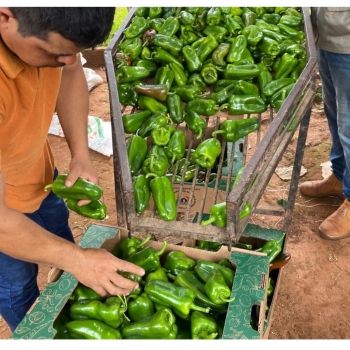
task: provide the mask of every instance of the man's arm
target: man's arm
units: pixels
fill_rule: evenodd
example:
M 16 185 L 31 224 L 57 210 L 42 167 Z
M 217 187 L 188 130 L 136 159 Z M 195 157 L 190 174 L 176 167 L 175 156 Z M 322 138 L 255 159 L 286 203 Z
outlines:
M 98 175 L 93 167 L 91 163 L 88 145 L 87 128 L 89 105 L 89 94 L 86 79 L 79 54 L 76 61 L 73 65 L 64 66 L 62 70 L 62 76 L 60 89 L 57 101 L 57 113 L 69 147 L 71 152 L 72 157 L 70 167 L 70 172 L 67 179 L 72 185 L 79 176 L 94 183 L 99 183 Z
M 129 280 L 116 273 L 117 270 L 121 270 L 126 271 L 140 275 L 144 275 L 144 270 L 138 266 L 117 258 L 107 251 L 102 249 L 84 249 L 45 230 L 28 218 L 23 214 L 9 208 L 5 205 L 5 184 L 3 176 L 0 170 L 0 251 L 8 255 L 18 259 L 39 264 L 45 264 L 56 267 L 71 273 L 83 284 L 93 289 L 102 296 L 111 295 L 123 295 L 127 293 L 138 285 L 134 282 Z

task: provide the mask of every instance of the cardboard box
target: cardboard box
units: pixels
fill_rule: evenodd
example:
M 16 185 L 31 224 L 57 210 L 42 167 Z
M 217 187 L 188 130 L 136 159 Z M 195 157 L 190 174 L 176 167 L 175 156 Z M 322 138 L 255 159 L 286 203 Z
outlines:
M 204 259 L 211 261 L 218 261 L 222 258 L 229 258 L 236 266 L 236 272 L 231 294 L 235 299 L 229 305 L 223 333 L 223 339 L 261 339 L 264 334 L 268 273 L 269 266 L 268 258 L 265 254 L 238 249 L 233 249 L 230 253 L 225 246 L 217 252 L 208 252 L 181 245 L 168 244 L 165 254 L 173 250 L 179 250 L 195 260 Z M 11 336 L 12 339 L 53 339 L 56 333 L 53 323 L 69 299 L 78 282 L 71 274 L 57 269 L 51 269 L 49 276 L 49 282 L 40 295 L 37 300 Z M 92 224 L 84 234 L 79 244 L 84 248 L 101 247 L 111 251 L 120 240 L 127 237 L 129 232 L 125 229 L 109 226 Z M 259 323 L 258 330 L 254 330 L 250 324 L 252 310 L 259 306 Z M 163 242 L 152 241 L 147 244 L 158 250 L 162 247 Z

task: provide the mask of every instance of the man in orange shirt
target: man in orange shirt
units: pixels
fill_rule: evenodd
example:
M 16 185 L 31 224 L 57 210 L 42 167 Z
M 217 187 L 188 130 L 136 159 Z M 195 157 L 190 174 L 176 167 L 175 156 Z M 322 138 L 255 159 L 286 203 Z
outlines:
M 57 174 L 47 137 L 52 115 L 56 110 L 71 152 L 70 171 L 65 185 L 71 186 L 79 176 L 97 184 L 99 180 L 90 160 L 87 137 L 88 89 L 79 54 L 84 49 L 95 46 L 105 40 L 111 29 L 116 8 L 56 8 L 0 8 L 0 312 L 13 332 L 39 294 L 37 283 L 38 264 L 47 264 L 69 272 L 81 282 L 103 296 L 112 295 L 127 295 L 137 284 L 117 274 L 116 269 L 143 275 L 145 271 L 137 266 L 116 258 L 110 253 L 101 249 L 83 249 L 75 244 L 68 222 L 68 211 L 64 202 L 51 192 L 47 193 L 43 189 Z M 88 201 L 81 201 L 82 206 Z

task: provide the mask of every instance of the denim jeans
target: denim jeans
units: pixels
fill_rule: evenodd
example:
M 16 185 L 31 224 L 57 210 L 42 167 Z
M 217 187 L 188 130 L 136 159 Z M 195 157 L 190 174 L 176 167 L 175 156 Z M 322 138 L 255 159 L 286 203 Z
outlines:
M 318 52 L 318 67 L 322 83 L 322 94 L 325 114 L 327 118 L 331 137 L 332 144 L 330 156 L 331 165 L 334 176 L 343 183 L 343 192 L 346 198 L 350 200 L 350 86 L 350 54 L 342 54 L 334 53 L 319 49 Z
M 37 284 L 38 266 L 37 264 L 27 262 L 16 259 L 0 252 L 0 313 L 7 323 L 13 332 L 39 295 L 39 289 Z M 42 227 L 54 234 L 70 241 L 74 243 L 74 237 L 68 223 L 69 212 L 63 200 L 59 198 L 51 192 L 48 196 L 42 203 L 39 209 L 32 213 L 25 215 Z M 54 176 L 57 177 L 57 169 Z

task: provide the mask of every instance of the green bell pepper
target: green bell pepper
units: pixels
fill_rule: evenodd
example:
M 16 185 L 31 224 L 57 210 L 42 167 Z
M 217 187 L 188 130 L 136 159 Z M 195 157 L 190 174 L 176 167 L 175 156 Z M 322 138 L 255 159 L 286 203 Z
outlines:
M 135 209 L 138 214 L 140 214 L 144 212 L 147 207 L 149 203 L 151 192 L 150 194 L 149 181 L 146 179 L 144 174 L 139 174 L 141 175 L 134 176 L 132 180 L 134 193 L 135 197 Z
M 181 130 L 175 130 L 169 141 L 168 146 L 165 151 L 166 154 L 169 160 L 170 164 L 172 164 L 177 160 L 179 160 L 184 157 L 185 152 L 186 148 L 186 140 L 185 133 Z
M 142 39 L 138 37 L 134 37 L 136 38 L 128 39 L 124 40 L 118 47 L 118 52 L 119 52 L 123 53 L 129 57 L 131 61 L 135 60 L 140 56 L 142 49 Z
M 187 318 L 192 310 L 203 311 L 201 312 L 208 313 L 210 310 L 210 308 L 205 308 L 197 306 L 194 302 L 196 295 L 194 291 L 188 288 L 177 286 L 172 283 L 159 280 L 150 280 L 145 285 L 144 289 L 148 296 L 154 303 L 159 304 L 172 309 L 176 315 L 183 319 Z
M 252 65 L 254 62 L 254 60 L 250 52 L 247 47 L 247 39 L 245 35 L 241 34 L 233 38 L 231 45 L 230 50 L 226 58 L 226 62 L 231 63 L 237 62 L 245 59 L 249 61 Z
M 227 29 L 223 26 L 219 25 L 209 25 L 205 27 L 203 31 L 202 31 L 205 36 L 213 36 L 216 40 L 218 43 L 222 43 L 227 40 L 230 36 Z
M 224 79 L 229 80 L 249 80 L 253 78 L 258 76 L 260 72 L 259 66 L 256 64 L 244 64 L 240 65 L 228 64 L 223 73 L 223 75 Z
M 242 25 L 233 18 L 234 17 L 229 16 L 225 16 L 225 20 L 224 22 L 229 34 L 234 37 L 241 34 L 242 30 Z
M 117 82 L 122 84 L 125 83 L 129 83 L 137 80 L 141 80 L 149 76 L 150 75 L 150 71 L 146 68 L 141 66 L 122 66 L 116 70 L 116 76 Z
M 141 294 L 143 290 L 142 287 L 142 276 L 128 272 L 124 271 L 118 271 L 117 273 L 125 278 L 135 282 L 138 283 L 138 287 L 135 289 L 131 290 L 128 296 L 127 295 L 127 299 L 133 296 L 137 296 Z M 132 249 L 130 249 L 130 255 L 136 252 L 136 250 L 133 252 L 132 253 Z M 140 246 L 138 250 L 137 251 L 138 251 L 144 248 Z M 128 321 L 126 317 L 124 317 L 124 322 L 127 321 Z M 146 237 L 145 241 L 147 239 Z M 125 316 L 125 315 L 126 314 L 122 315 Z
M 215 38 L 214 36 L 210 35 L 205 37 L 204 38 L 204 39 L 199 45 L 197 49 L 197 54 L 200 61 L 203 62 L 208 58 L 219 45 L 219 44 Z
M 169 113 L 170 118 L 175 124 L 179 124 L 183 122 L 184 118 L 184 115 L 182 103 L 180 96 L 175 93 L 173 94 L 168 96 L 166 102 Z
M 171 92 L 173 92 L 180 97 L 181 101 L 188 102 L 192 100 L 207 96 L 208 95 L 207 91 L 206 93 L 202 93 L 200 87 L 195 85 L 186 85 L 182 86 L 176 86 L 171 88 Z
M 161 28 L 165 21 L 165 19 L 163 18 L 151 18 L 149 22 L 150 26 L 150 28 L 151 28 L 157 32 L 159 32 L 160 28 Z
M 171 88 L 174 80 L 174 73 L 170 68 L 169 66 L 165 66 L 160 68 L 159 68 L 156 73 L 154 80 L 154 84 L 163 84 L 167 86 L 169 92 Z
M 121 259 L 125 259 L 124 260 L 133 254 L 143 249 L 144 249 L 144 245 L 150 240 L 152 236 L 150 235 L 149 235 L 143 240 L 138 237 L 125 238 L 118 243 L 112 252 L 112 254 L 116 256 Z
M 152 115 L 158 112 L 162 112 L 167 113 L 168 111 L 167 107 L 159 101 L 153 97 L 148 96 L 144 95 L 140 95 L 138 101 L 138 105 L 141 110 L 147 110 L 151 111 Z
M 84 300 L 77 302 L 73 303 L 70 307 L 70 317 L 74 320 L 80 320 L 91 319 L 101 321 L 114 328 L 120 327 L 123 323 L 124 318 L 122 317 L 126 310 L 126 302 L 122 301 L 122 297 L 113 297 L 115 296 L 107 298 L 104 302 L 97 300 Z
M 272 56 L 276 56 L 279 54 L 280 50 L 279 43 L 275 40 L 265 35 L 264 35 L 262 39 L 258 44 L 257 46 L 259 50 L 268 55 Z
M 220 24 L 221 18 L 221 11 L 219 7 L 211 7 L 208 11 L 206 15 L 206 24 L 210 26 L 211 25 L 216 25 Z
M 153 130 L 160 127 L 167 126 L 170 121 L 171 123 L 171 120 L 166 113 L 162 112 L 156 112 L 150 117 L 145 121 L 143 122 L 141 126 L 137 131 L 137 135 L 141 137 L 142 138 L 144 138 L 150 135 L 152 131 Z
M 122 339 L 121 333 L 116 328 L 112 327 L 101 321 L 89 319 L 83 320 L 74 320 L 67 323 L 66 326 L 67 329 L 72 338 L 77 339 Z
M 147 274 L 144 279 L 145 281 L 146 282 L 147 282 L 153 279 L 165 281 L 169 281 L 166 270 L 162 267 L 160 267 L 155 270 Z
M 201 67 L 202 67 L 202 63 L 199 59 L 199 58 L 195 49 L 188 45 L 187 45 L 182 48 L 182 50 L 183 56 L 186 62 L 188 71 L 191 73 L 196 71 L 200 71 Z
M 79 200 L 89 200 L 94 201 L 100 199 L 103 193 L 102 188 L 98 185 L 79 177 L 74 183 L 72 187 L 68 187 L 64 184 L 67 178 L 67 174 L 59 174 L 52 183 L 45 186 L 44 189 L 46 191 L 50 189 L 54 194 L 60 198 L 67 198 Z
M 149 18 L 153 19 L 154 18 L 158 18 L 162 16 L 163 8 L 161 7 L 149 7 Z
M 180 10 L 179 9 L 178 7 L 163 7 L 163 13 L 162 17 L 166 19 L 170 17 L 176 17 L 177 19 Z
M 217 338 L 218 334 L 218 326 L 215 320 L 211 315 L 207 315 L 201 312 L 197 311 L 193 311 L 191 314 L 191 333 L 192 339 L 213 339 Z
M 194 134 L 197 135 L 197 139 L 201 138 L 206 128 L 206 121 L 197 113 L 193 111 L 188 111 L 190 112 L 187 112 L 184 118 L 189 130 Z
M 136 322 L 132 322 L 123 326 L 121 330 L 121 334 L 123 339 L 175 339 L 177 332 L 176 319 L 170 309 L 166 308 L 162 308 L 154 313 L 154 314 Z
M 228 54 L 230 50 L 231 45 L 228 43 L 220 43 L 219 45 L 214 51 L 212 55 L 212 62 L 215 66 L 224 67 L 225 67 L 227 63 L 226 64 L 225 58 Z
M 174 82 L 175 82 L 177 86 L 183 86 L 187 84 L 187 77 L 185 74 L 184 70 L 176 64 L 174 63 L 169 63 L 170 70 L 171 69 L 174 73 Z
M 277 80 L 281 78 L 285 78 L 289 76 L 289 75 L 297 65 L 300 61 L 293 55 L 286 52 L 281 56 L 281 60 L 277 70 L 274 77 Z
M 147 110 L 146 110 L 138 112 L 124 115 L 123 114 L 122 119 L 125 133 L 130 134 L 132 134 L 136 132 L 147 119 L 151 117 L 151 112 Z
M 176 219 L 177 213 L 176 200 L 171 181 L 165 176 L 156 176 L 156 174 L 149 173 L 145 176 L 148 177 L 155 176 L 150 182 L 151 191 L 156 208 L 160 218 L 166 221 L 172 221 Z
M 178 19 L 172 16 L 167 18 L 166 19 L 164 23 L 160 29 L 158 33 L 159 34 L 161 34 L 170 37 L 174 36 L 178 31 L 180 28 L 180 23 Z
M 261 20 L 269 24 L 277 25 L 279 23 L 281 16 L 281 15 L 274 13 L 266 13 L 261 16 Z
M 155 145 L 162 146 L 167 146 L 169 142 L 172 135 L 175 131 L 175 127 L 172 125 L 166 125 L 168 126 L 164 126 L 157 128 L 153 129 L 151 132 L 152 143 Z
M 131 175 L 133 176 L 137 174 L 141 168 L 143 163 L 146 158 L 148 150 L 148 147 L 146 139 L 138 135 L 132 135 L 129 139 L 129 141 L 127 147 L 127 153 L 130 169 Z
M 217 66 L 216 66 L 212 63 L 208 63 L 204 65 L 203 66 L 200 73 L 202 77 L 204 82 L 208 85 L 211 85 L 215 83 L 218 79 L 218 75 Z
M 225 304 L 234 300 L 234 297 L 230 298 L 231 292 L 230 288 L 227 286 L 224 278 L 219 269 L 212 271 L 209 276 L 204 286 L 206 293 L 211 300 L 215 303 L 220 304 Z
M 147 18 L 149 14 L 149 7 L 138 7 L 134 13 L 134 16 L 137 17 L 143 17 Z
M 282 250 L 282 246 L 281 241 L 282 243 L 285 236 L 285 233 L 283 233 L 279 239 L 275 240 L 268 240 L 261 248 L 256 250 L 256 251 L 264 253 L 269 257 L 269 262 L 271 263 L 279 254 Z
M 79 282 L 77 286 L 74 290 L 69 299 L 72 302 L 76 302 L 84 300 L 103 300 L 104 298 L 97 293 L 92 289 L 80 283 Z
M 130 300 L 129 299 L 127 312 L 129 317 L 131 321 L 136 322 L 140 321 L 145 318 L 151 316 L 155 313 L 153 302 L 150 300 L 145 292 L 142 293 L 142 294 L 136 297 L 132 300 Z
M 89 203 L 85 205 L 78 205 L 79 200 L 70 198 L 66 198 L 66 204 L 69 209 L 82 216 L 90 218 L 97 220 L 103 220 L 106 218 L 107 214 L 107 208 L 105 204 L 100 200 L 94 200 Z
M 196 265 L 195 261 L 187 256 L 184 252 L 180 251 L 172 251 L 167 254 L 163 267 L 167 270 L 173 275 L 177 276 L 180 272 L 185 271 L 194 271 L 194 266 Z
M 279 23 L 283 24 L 289 27 L 297 29 L 300 29 L 302 24 L 303 24 L 303 18 L 299 16 L 285 14 L 281 16 Z
M 217 92 L 213 92 L 210 96 L 210 98 L 214 100 L 216 103 L 220 105 L 228 101 L 232 94 L 234 93 L 235 89 L 235 85 L 233 84 L 227 86 L 221 90 Z
M 213 137 L 218 134 L 223 134 L 224 141 L 229 142 L 235 142 L 243 137 L 256 130 L 260 127 L 260 122 L 259 118 L 255 117 L 256 118 L 250 118 L 235 120 L 226 120 L 220 124 L 220 130 L 214 131 L 212 134 Z
M 211 168 L 214 164 L 217 158 L 221 153 L 222 148 L 219 140 L 218 140 L 214 138 L 208 138 L 200 143 L 196 148 L 191 157 L 195 163 L 202 167 L 203 168 Z
M 157 176 L 161 176 L 165 174 L 168 166 L 168 157 L 163 147 L 157 145 L 153 145 L 150 150 L 145 159 L 142 165 L 142 170 L 143 174 L 148 175 L 146 174 L 153 173 L 157 175 Z
M 233 93 L 239 95 L 250 95 L 259 96 L 259 91 L 258 87 L 254 84 L 250 82 L 242 80 L 238 80 L 236 84 L 234 86 Z
M 165 64 L 173 63 L 177 65 L 183 70 L 184 68 L 183 64 L 177 59 L 173 56 L 167 51 L 160 47 L 158 47 L 152 54 L 152 59 L 157 62 L 159 62 Z
M 222 202 L 214 205 L 210 208 L 209 215 L 210 216 L 208 220 L 203 220 L 200 225 L 206 226 L 213 223 L 218 227 L 226 227 L 226 202 Z
M 222 110 L 222 109 L 226 108 L 226 105 L 222 105 L 221 107 L 216 106 L 216 101 L 212 99 L 195 99 L 188 102 L 185 107 L 185 111 L 188 113 L 190 111 L 194 111 L 199 114 L 201 115 L 208 116 L 212 116 L 216 114 L 216 111 Z
M 262 93 L 265 95 L 270 97 L 283 88 L 295 82 L 294 79 L 290 78 L 280 78 L 282 79 L 273 80 L 267 84 L 262 88 Z
M 167 51 L 172 55 L 175 57 L 178 56 L 182 49 L 183 45 L 183 44 L 180 39 L 174 36 L 169 36 L 160 34 L 156 34 L 152 40 L 151 42 L 155 47 L 159 47 Z
M 262 31 L 258 26 L 254 25 L 249 25 L 251 26 L 246 27 L 242 30 L 242 34 L 246 37 L 247 43 L 247 45 L 254 46 L 256 46 L 262 39 L 264 35 Z
M 262 113 L 267 110 L 267 106 L 265 102 L 261 97 L 253 95 L 232 95 L 229 100 L 228 113 L 231 115 L 254 114 L 258 114 Z
M 138 266 L 142 267 L 145 271 L 147 273 L 148 273 L 155 270 L 160 267 L 160 262 L 159 257 L 163 254 L 165 250 L 167 245 L 167 241 L 164 241 L 163 246 L 159 251 L 154 251 L 156 250 L 152 247 L 147 247 L 129 256 L 126 260 Z
M 200 74 L 201 73 L 194 72 L 196 73 L 192 73 L 188 78 L 187 83 L 188 85 L 192 85 L 198 87 L 202 92 L 206 87 L 206 85 L 203 80 Z
M 278 23 L 277 25 L 280 30 L 281 33 L 290 38 L 298 42 L 300 42 L 304 40 L 305 38 L 305 34 L 303 31 L 293 28 L 281 23 Z
M 194 24 L 195 20 L 195 16 L 191 13 L 183 10 L 179 14 L 179 21 L 184 25 L 190 25 Z
M 244 27 L 248 27 L 249 25 L 253 25 L 256 23 L 257 17 L 258 17 L 256 13 L 250 10 L 246 7 L 243 7 L 242 10 L 243 11 L 241 16 L 244 24 Z
M 132 20 L 131 24 L 123 31 L 124 34 L 126 39 L 131 39 L 137 37 L 141 37 L 144 32 L 149 28 L 149 20 L 143 17 L 137 17 L 135 16 Z
M 139 95 L 133 90 L 133 86 L 132 85 L 128 83 L 123 83 L 125 84 L 118 84 L 117 88 L 118 92 L 119 101 L 122 105 L 127 106 L 137 107 L 137 103 Z

